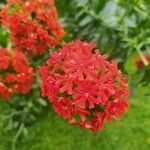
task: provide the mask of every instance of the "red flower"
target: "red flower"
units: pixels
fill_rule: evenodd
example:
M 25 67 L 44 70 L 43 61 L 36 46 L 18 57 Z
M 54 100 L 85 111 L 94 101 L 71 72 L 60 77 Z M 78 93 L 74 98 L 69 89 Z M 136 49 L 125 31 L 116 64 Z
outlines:
M 124 114 L 126 106 L 127 107 L 128 107 L 127 102 L 126 100 L 121 100 L 123 99 L 119 100 L 120 99 L 116 100 L 115 100 L 111 102 L 110 101 L 106 107 L 106 120 L 111 121 L 112 118 L 110 117 L 113 117 L 118 120 L 119 118 L 120 120 L 120 115 L 123 114 Z
M 7 69 L 10 64 L 10 59 L 7 55 L 7 53 L 5 49 L 1 49 L 0 52 L 0 69 Z
M 20 93 L 27 94 L 31 90 L 33 79 L 33 71 L 31 67 L 29 67 L 29 64 L 23 53 L 17 50 L 10 52 L 6 49 L 0 49 L 0 54 L 3 54 L 1 58 L 0 59 L 2 63 L 0 63 L 0 96 L 7 100 L 13 93 Z
M 88 81 L 78 81 L 78 83 L 75 83 L 79 86 L 76 88 L 75 88 L 74 92 L 75 90 L 75 92 L 73 96 L 75 103 L 77 106 L 83 109 L 86 109 L 86 104 L 90 105 L 88 107 L 91 109 L 95 107 L 95 105 L 99 104 L 100 102 L 101 96 L 98 94 L 100 94 L 99 90 L 99 86 L 96 84 L 92 82 Z
M 59 115 L 63 116 L 64 119 L 67 119 L 72 120 L 73 118 L 74 110 L 74 106 L 65 98 L 61 98 L 61 99 L 53 101 L 53 105 L 54 109 Z
M 54 108 L 57 113 L 64 118 L 69 120 L 70 124 L 74 125 L 78 125 L 83 128 L 83 127 L 91 129 L 92 131 L 96 131 L 103 128 L 104 121 L 110 121 L 112 117 L 119 119 L 121 115 L 125 113 L 128 106 L 128 98 L 129 92 L 127 86 L 127 81 L 120 71 L 117 66 L 117 62 L 114 61 L 110 62 L 106 59 L 106 55 L 100 54 L 93 44 L 78 40 L 64 45 L 63 48 L 58 50 L 58 52 L 54 52 L 50 54 L 50 58 L 45 66 L 41 67 L 39 71 L 41 75 L 42 85 L 41 83 L 42 95 L 48 97 Z
M 10 0 L 2 9 L 0 13 L 0 17 L 1 17 L 4 24 L 10 28 L 12 39 L 14 43 L 15 47 L 17 47 L 17 49 L 21 50 L 26 53 L 30 54 L 39 55 L 43 54 L 48 46 L 54 47 L 58 45 L 60 42 L 64 34 L 64 32 L 61 26 L 58 22 L 58 19 L 57 10 L 53 1 L 54 0 L 26 0 L 28 1 L 20 0 Z
M 72 91 L 74 84 L 74 80 L 75 82 L 74 78 L 75 79 L 72 74 L 66 74 L 66 75 L 62 77 L 61 75 L 57 74 L 55 75 L 56 79 L 56 84 L 59 85 L 57 86 L 62 85 L 61 89 L 59 90 L 62 92 L 66 92 L 66 93 L 71 95 L 72 93 L 73 95 L 73 89 Z
M 95 77 L 97 73 L 98 63 L 95 58 L 94 55 L 91 55 L 92 49 L 93 51 L 94 46 L 93 44 L 89 44 L 85 43 L 81 44 L 80 41 L 76 41 L 76 45 L 70 44 L 69 47 L 73 48 L 72 53 L 71 51 L 71 55 L 64 63 L 64 69 L 66 73 L 72 73 L 75 78 L 79 77 L 79 80 L 83 80 L 84 78 L 85 77 L 90 80 L 92 80 L 94 75 Z

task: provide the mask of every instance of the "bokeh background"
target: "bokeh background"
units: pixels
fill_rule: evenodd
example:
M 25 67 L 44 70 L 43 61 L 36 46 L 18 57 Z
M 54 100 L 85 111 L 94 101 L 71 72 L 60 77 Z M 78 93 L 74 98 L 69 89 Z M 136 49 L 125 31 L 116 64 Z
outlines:
M 38 89 L 37 84 L 33 85 L 34 89 L 32 93 L 28 94 L 26 97 L 19 95 L 12 98 L 14 100 L 9 103 L 4 102 L 0 99 L 0 150 L 10 150 L 13 142 L 14 142 L 17 150 L 88 150 L 101 150 L 99 149 L 108 150 L 150 150 L 150 65 L 148 64 L 144 65 L 144 67 L 139 69 L 135 63 L 137 58 L 143 58 L 145 50 L 148 56 L 150 53 L 150 0 L 61 0 L 54 0 L 59 13 L 59 19 L 65 30 L 65 35 L 62 44 L 76 39 L 80 39 L 94 42 L 101 51 L 102 53 L 106 53 L 110 58 L 117 59 L 119 63 L 119 66 L 122 71 L 127 77 L 130 90 L 129 108 L 126 114 L 118 121 L 114 121 L 105 124 L 105 128 L 101 131 L 97 133 L 93 133 L 85 129 L 81 129 L 77 127 L 69 126 L 68 123 L 54 113 L 50 105 L 40 97 L 40 93 Z M 9 33 L 8 29 L 0 28 L 0 43 L 1 47 L 6 47 L 9 41 Z M 19 134 L 20 131 L 18 127 L 18 119 L 19 123 L 28 120 L 23 127 L 23 134 Z M 21 101 L 25 101 L 19 108 L 20 115 L 16 117 L 16 112 L 19 113 L 14 109 L 14 105 L 19 105 Z M 0 2 L 0 8 L 6 2 L 2 0 Z M 25 108 L 30 109 L 27 113 Z M 42 58 L 43 63 L 46 58 Z M 40 59 L 40 61 L 36 63 L 42 64 Z M 36 83 L 39 81 L 38 78 Z

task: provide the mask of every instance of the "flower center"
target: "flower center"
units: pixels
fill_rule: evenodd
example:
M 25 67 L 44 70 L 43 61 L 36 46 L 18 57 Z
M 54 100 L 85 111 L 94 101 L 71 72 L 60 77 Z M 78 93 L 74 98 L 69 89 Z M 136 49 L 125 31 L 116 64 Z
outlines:
M 85 93 L 85 97 L 88 97 L 89 95 L 89 93 Z

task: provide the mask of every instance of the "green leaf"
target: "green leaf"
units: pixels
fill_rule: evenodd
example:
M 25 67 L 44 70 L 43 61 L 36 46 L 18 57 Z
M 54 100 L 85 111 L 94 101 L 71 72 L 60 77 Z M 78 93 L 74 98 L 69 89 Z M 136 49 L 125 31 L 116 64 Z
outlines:
M 129 57 L 128 58 L 124 66 L 125 66 L 125 69 L 128 74 L 128 75 L 132 75 L 136 73 L 137 69 L 136 64 L 135 66 L 135 61 L 138 56 L 138 54 L 136 53 L 134 53 Z
M 42 106 L 46 107 L 47 105 L 47 104 L 46 100 L 42 99 L 43 98 L 38 98 L 38 101 Z

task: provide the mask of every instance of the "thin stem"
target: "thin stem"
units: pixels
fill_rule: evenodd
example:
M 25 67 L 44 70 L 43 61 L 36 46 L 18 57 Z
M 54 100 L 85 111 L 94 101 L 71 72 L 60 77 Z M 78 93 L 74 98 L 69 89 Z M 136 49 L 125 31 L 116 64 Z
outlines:
M 149 64 L 146 58 L 142 52 L 141 53 L 141 49 L 140 51 L 137 47 L 136 49 L 140 57 L 143 62 L 144 65 L 146 66 L 150 65 Z
M 24 124 L 21 124 L 17 132 L 12 141 L 12 150 L 16 150 L 16 143 L 22 132 L 24 127 Z
M 132 13 L 134 8 L 137 4 L 139 1 L 140 0 L 136 0 L 134 4 L 133 4 L 131 8 L 128 9 L 128 11 L 126 11 L 120 19 L 119 22 L 122 22 L 125 17 L 130 13 Z

